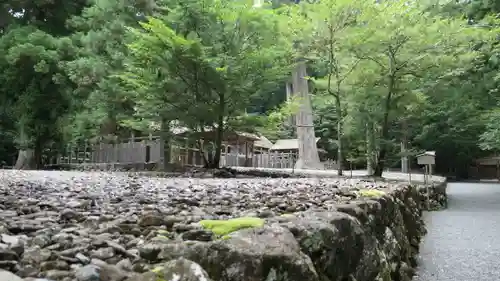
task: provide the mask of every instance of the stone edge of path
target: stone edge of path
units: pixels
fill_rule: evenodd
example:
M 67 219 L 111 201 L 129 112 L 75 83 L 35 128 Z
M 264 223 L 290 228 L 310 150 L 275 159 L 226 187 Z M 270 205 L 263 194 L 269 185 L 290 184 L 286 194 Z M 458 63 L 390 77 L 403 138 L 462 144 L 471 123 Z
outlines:
M 401 182 L 410 182 L 410 176 L 412 184 L 417 184 L 417 187 L 421 195 L 426 202 L 424 209 L 430 211 L 434 211 L 447 208 L 447 195 L 446 191 L 447 185 L 447 178 L 441 176 L 433 175 L 430 182 L 426 187 L 424 184 L 424 174 L 410 174 L 398 172 L 384 172 L 382 176 L 385 180 Z M 319 177 L 338 177 L 337 170 L 315 170 L 293 169 L 265 168 L 241 167 L 230 167 L 238 171 L 246 172 L 254 170 L 268 172 L 289 173 L 302 176 Z M 344 177 L 349 177 L 358 178 L 362 177 L 368 179 L 370 178 L 366 170 L 354 170 L 352 171 L 344 171 Z
M 425 203 L 415 185 L 400 185 L 381 196 L 372 196 L 360 198 L 350 203 L 337 205 L 334 210 L 300 212 L 285 216 L 269 218 L 262 228 L 240 230 L 214 242 L 177 245 L 175 249 L 182 253 L 179 258 L 186 259 L 200 265 L 206 272 L 204 280 L 220 281 L 273 280 L 304 281 L 335 280 L 347 280 L 366 281 L 411 280 L 416 266 L 420 242 L 426 232 L 422 214 Z M 172 246 L 160 246 L 160 257 L 163 252 L 167 255 L 172 252 Z M 166 277 L 176 273 L 165 264 L 163 273 Z M 149 273 L 127 280 L 136 281 L 145 280 Z
M 335 205 L 333 210 L 312 210 L 266 219 L 265 226 L 240 230 L 211 242 L 189 241 L 175 241 L 171 243 L 145 244 L 138 252 L 143 257 L 142 252 L 146 249 L 152 249 L 156 252 L 155 259 L 148 262 L 154 266 L 156 274 L 150 271 L 139 275 L 129 277 L 127 281 L 157 280 L 158 274 L 168 281 L 169 276 L 182 276 L 188 280 L 236 281 L 257 280 L 283 280 L 294 281 L 347 280 L 366 281 L 411 280 L 416 266 L 420 242 L 426 232 L 421 212 L 425 209 L 425 199 L 418 185 L 395 184 L 395 188 L 382 195 L 371 195 L 356 199 L 348 203 Z M 94 264 L 102 273 L 110 270 L 116 265 L 106 265 Z M 200 274 L 204 274 L 205 279 L 196 279 Z

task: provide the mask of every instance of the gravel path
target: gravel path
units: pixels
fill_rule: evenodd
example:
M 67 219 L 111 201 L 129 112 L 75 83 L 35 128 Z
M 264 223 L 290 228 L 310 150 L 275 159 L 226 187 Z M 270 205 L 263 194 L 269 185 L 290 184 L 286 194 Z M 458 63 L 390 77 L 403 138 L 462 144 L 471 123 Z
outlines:
M 322 211 L 335 209 L 340 204 L 347 204 L 361 196 L 359 189 L 392 189 L 405 184 L 365 179 L 329 178 L 249 178 L 160 178 L 130 175 L 126 173 L 0 170 L 0 281 L 30 281 L 34 281 L 41 277 L 46 281 L 90 281 L 96 280 L 111 281 L 123 281 L 125 277 L 133 277 L 150 270 L 162 259 L 159 252 L 181 256 L 184 242 L 209 242 L 220 238 L 200 225 L 200 220 L 245 217 L 258 217 L 262 219 L 279 220 L 282 215 L 309 210 Z M 5 269 L 19 276 L 13 279 L 5 276 Z M 157 245 L 167 243 L 173 248 L 164 251 Z M 108 278 L 98 276 L 114 276 Z
M 426 218 L 428 233 L 424 240 L 421 250 L 421 262 L 416 281 L 473 281 L 500 280 L 500 268 L 497 263 L 500 256 L 500 184 L 484 183 L 450 183 L 447 190 L 449 198 L 449 208 L 443 211 L 427 213 Z
M 236 167 L 231 167 L 234 169 L 243 171 L 250 170 L 255 170 L 283 172 L 292 173 L 300 175 L 304 175 L 324 177 L 329 177 L 337 175 L 337 170 L 315 170 L 293 169 L 266 168 L 258 168 Z M 412 181 L 419 182 L 424 182 L 424 174 L 409 174 L 398 172 L 384 172 L 382 176 L 384 178 L 390 180 L 404 181 L 409 180 L 410 176 Z M 347 177 L 364 177 L 368 175 L 367 170 L 344 170 L 344 176 Z M 437 176 L 433 176 L 432 178 L 434 182 L 441 182 L 446 179 L 443 177 Z

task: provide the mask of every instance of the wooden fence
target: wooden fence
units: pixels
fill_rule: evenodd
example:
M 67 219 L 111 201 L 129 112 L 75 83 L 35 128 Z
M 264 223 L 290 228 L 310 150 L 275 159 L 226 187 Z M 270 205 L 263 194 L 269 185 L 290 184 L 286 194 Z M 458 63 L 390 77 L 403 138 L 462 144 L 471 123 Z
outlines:
M 146 138 L 137 138 L 122 142 L 114 143 L 103 143 L 73 147 L 68 147 L 66 154 L 57 158 L 56 164 L 125 164 L 161 164 L 163 160 L 163 147 L 159 137 L 150 136 Z M 288 153 L 273 151 L 259 154 L 251 154 L 247 156 L 243 154 L 231 153 L 222 153 L 220 162 L 221 166 L 231 166 L 235 167 L 240 166 L 266 168 L 293 168 L 298 158 L 297 153 Z M 203 162 L 201 154 L 199 150 L 195 148 L 189 148 L 177 146 L 172 146 L 170 163 L 181 165 L 202 166 Z M 329 161 L 324 162 L 325 169 L 335 169 L 336 165 L 334 161 Z
M 159 163 L 163 155 L 162 150 L 161 143 L 158 137 L 148 137 L 146 140 L 145 138 L 134 140 L 130 140 L 126 142 L 114 143 L 102 143 L 91 145 L 77 146 L 73 147 L 68 145 L 65 155 L 58 157 L 57 164 L 90 164 L 113 163 L 129 164 L 136 163 Z

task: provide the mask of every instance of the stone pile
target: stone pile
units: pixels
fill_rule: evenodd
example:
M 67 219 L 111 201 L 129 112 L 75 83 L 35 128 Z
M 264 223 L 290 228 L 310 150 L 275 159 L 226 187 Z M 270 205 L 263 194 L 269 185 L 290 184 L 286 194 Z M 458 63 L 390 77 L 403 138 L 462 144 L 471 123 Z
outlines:
M 178 280 L 201 281 L 305 281 L 335 281 L 410 280 L 420 240 L 425 231 L 421 217 L 423 201 L 417 189 L 399 183 L 373 182 L 357 179 L 235 179 L 205 179 L 132 177 L 122 173 L 86 172 L 26 172 L 0 171 L 0 280 L 13 281 L 25 280 L 52 281 L 139 281 Z

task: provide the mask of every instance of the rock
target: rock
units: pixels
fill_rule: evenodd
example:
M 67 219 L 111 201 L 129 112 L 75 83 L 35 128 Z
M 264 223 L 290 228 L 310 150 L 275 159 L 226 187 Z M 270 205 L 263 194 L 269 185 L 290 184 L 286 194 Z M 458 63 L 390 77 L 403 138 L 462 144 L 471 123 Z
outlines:
M 49 279 L 60 280 L 65 278 L 69 278 L 73 277 L 73 273 L 69 271 L 52 269 L 54 270 L 49 270 L 44 273 L 45 277 Z
M 363 231 L 360 223 L 347 214 L 338 212 L 306 212 L 297 215 L 281 225 L 291 231 L 297 239 L 301 249 L 304 253 L 311 257 L 316 269 L 318 269 L 318 274 L 322 277 L 321 280 L 342 280 L 348 278 L 351 273 L 356 271 L 357 265 L 363 254 L 364 248 Z M 330 266 L 333 264 L 337 266 Z
M 119 268 L 125 271 L 131 271 L 133 270 L 133 266 L 132 262 L 128 259 L 122 259 L 115 265 Z
M 203 230 L 190 230 L 188 231 L 183 233 L 181 236 L 183 240 L 187 240 L 202 241 L 206 242 L 211 241 L 214 239 L 214 235 L 211 231 Z
M 76 260 L 77 258 L 81 263 L 86 264 L 90 263 L 91 259 L 83 254 L 81 253 L 77 253 L 75 256 Z
M 76 280 L 81 281 L 99 281 L 101 280 L 100 275 L 100 267 L 99 267 L 95 265 L 87 265 L 80 268 L 75 272 L 75 276 Z
M 231 233 L 227 239 L 206 243 L 198 243 L 188 250 L 187 258 L 198 263 L 207 270 L 210 276 L 216 280 L 238 281 L 243 280 L 276 280 L 299 281 L 307 280 L 314 281 L 319 280 L 318 275 L 309 257 L 302 253 L 299 245 L 290 231 L 277 225 L 272 225 L 256 229 L 245 229 Z
M 19 256 L 13 251 L 9 249 L 5 248 L 0 248 L 0 261 L 4 261 L 17 260 L 19 259 Z
M 161 265 L 155 267 L 152 272 L 145 273 L 140 275 L 129 278 L 127 281 L 148 281 L 167 280 L 190 281 L 211 281 L 206 271 L 198 264 L 192 261 L 185 259 L 179 259 L 173 260 Z
M 164 219 L 160 214 L 149 213 L 144 215 L 139 219 L 139 223 L 138 223 L 141 227 L 156 226 L 160 226 L 165 224 L 165 220 Z
M 92 264 L 84 266 L 76 270 L 75 274 L 75 278 L 79 281 L 121 281 L 127 278 L 127 274 L 122 271 L 118 267 L 110 265 L 104 263 L 99 265 Z
M 0 268 L 0 280 L 3 281 L 22 281 L 24 280 L 20 277 L 16 275 L 11 272 L 2 270 Z
M 27 264 L 32 264 L 37 265 L 41 264 L 41 262 L 49 260 L 52 256 L 52 252 L 51 251 L 47 249 L 43 249 L 38 246 L 32 246 L 34 247 L 27 248 L 24 252 L 22 257 L 22 261 Z
M 83 216 L 76 211 L 72 209 L 67 208 L 67 209 L 62 210 L 60 214 L 60 219 L 65 220 L 71 220 L 83 218 L 81 217 Z
M 152 262 L 157 261 L 158 256 L 162 250 L 162 245 L 156 244 L 146 244 L 139 248 L 139 253 L 141 258 L 145 259 Z
M 113 265 L 102 265 L 100 266 L 101 272 L 100 270 L 101 281 L 122 281 L 126 279 L 127 279 L 128 275 L 125 271 Z
M 114 249 L 110 247 L 104 247 L 106 248 L 101 248 L 92 252 L 90 256 L 93 258 L 104 260 L 114 257 L 115 253 Z
M 111 281 L 122 281 L 127 278 L 158 278 L 157 274 L 149 271 L 156 266 L 183 276 L 187 280 L 196 280 L 192 268 L 203 268 L 214 281 L 248 280 L 296 280 L 367 281 L 392 279 L 406 281 L 411 280 L 420 241 L 425 232 L 421 211 L 425 208 L 423 190 L 398 183 L 358 179 L 339 179 L 283 178 L 281 173 L 249 172 L 244 176 L 267 176 L 268 178 L 241 178 L 241 172 L 223 169 L 219 171 L 193 168 L 189 176 L 212 177 L 201 179 L 177 178 L 130 177 L 125 174 L 108 172 L 94 172 L 0 171 L 0 268 L 14 272 L 27 281 L 42 277 L 56 281 L 88 280 Z M 441 204 L 446 197 L 445 188 L 431 193 L 433 204 Z M 224 177 L 230 173 L 236 177 L 221 179 L 212 176 Z

